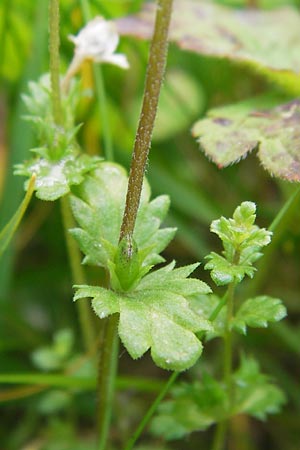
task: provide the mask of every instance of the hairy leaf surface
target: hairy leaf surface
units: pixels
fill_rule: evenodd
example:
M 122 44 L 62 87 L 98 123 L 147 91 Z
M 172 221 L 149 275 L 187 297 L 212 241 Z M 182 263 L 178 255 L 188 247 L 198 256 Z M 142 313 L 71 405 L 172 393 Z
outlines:
M 145 276 L 140 282 L 135 289 L 128 292 L 116 292 L 99 287 L 85 286 L 76 286 L 77 290 L 73 300 L 89 297 L 93 298 L 92 305 L 97 315 L 102 318 L 118 312 L 120 316 L 119 325 L 119 334 L 122 341 L 131 356 L 135 359 L 141 357 L 147 350 L 151 349 L 151 355 L 155 363 L 162 368 L 180 371 L 189 368 L 196 362 L 202 351 L 202 344 L 195 334 L 197 332 L 211 329 L 210 323 L 191 309 L 188 296 L 196 294 L 204 294 L 210 292 L 210 288 L 204 283 L 196 279 L 185 278 L 196 268 L 197 264 L 176 269 L 172 263 Z
M 71 197 L 71 205 L 74 216 L 80 228 L 76 228 L 71 231 L 85 255 L 84 263 L 101 266 L 108 267 L 108 260 L 112 261 L 118 245 L 121 224 L 124 209 L 128 178 L 125 170 L 117 164 L 103 162 L 93 174 L 87 176 L 84 183 L 76 190 L 76 194 Z M 135 228 L 134 236 L 139 252 L 143 257 L 142 266 L 154 265 L 165 260 L 159 254 L 168 244 L 174 236 L 176 230 L 172 228 L 159 229 L 160 225 L 167 213 L 170 202 L 168 197 L 164 195 L 158 197 L 150 202 L 150 187 L 145 181 Z
M 257 149 L 258 158 L 266 170 L 272 175 L 290 181 L 300 182 L 300 137 L 298 124 L 300 119 L 300 100 L 296 99 L 268 110 L 268 102 L 264 107 L 260 105 L 255 106 L 255 102 L 251 103 L 252 109 L 248 108 L 249 102 L 242 102 L 238 104 L 211 110 L 208 114 L 208 118 L 198 121 L 193 128 L 193 135 L 197 138 L 201 148 L 220 168 L 236 162 L 247 155 L 252 150 Z
M 212 251 L 206 258 L 210 261 L 205 265 L 205 269 L 211 270 L 211 276 L 214 282 L 218 285 L 225 285 L 231 283 L 240 283 L 246 274 L 252 278 L 254 274 L 255 270 L 253 263 L 262 256 L 260 251 L 262 247 L 268 245 L 271 239 L 271 232 L 260 228 L 254 224 L 256 217 L 256 205 L 252 202 L 244 202 L 233 212 L 233 218 L 228 219 L 223 217 L 212 222 L 211 227 L 211 231 L 218 235 L 222 242 L 224 248 L 222 256 Z
M 233 319 L 231 326 L 235 329 L 243 334 L 246 334 L 247 326 L 256 327 L 267 327 L 269 322 L 274 322 L 279 321 L 286 316 L 286 309 L 280 299 L 267 296 L 260 296 L 249 299 L 244 302 Z
M 34 127 L 40 146 L 31 150 L 35 155 L 33 159 L 24 162 L 15 166 L 15 174 L 30 177 L 35 174 L 35 189 L 37 197 L 43 200 L 49 201 L 53 201 L 69 193 L 72 185 L 78 185 L 82 182 L 86 173 L 97 167 L 102 158 L 85 154 L 81 154 L 75 139 L 76 134 L 80 126 L 74 126 L 74 113 L 76 105 L 76 97 L 78 100 L 76 85 L 74 84 L 68 96 L 62 96 L 62 107 L 63 125 L 57 125 L 53 117 L 52 108 L 52 96 L 50 86 L 50 78 L 48 74 L 41 76 L 38 82 L 29 82 L 29 94 L 22 96 L 29 114 L 25 117 Z M 27 188 L 28 180 L 25 184 L 25 188 Z

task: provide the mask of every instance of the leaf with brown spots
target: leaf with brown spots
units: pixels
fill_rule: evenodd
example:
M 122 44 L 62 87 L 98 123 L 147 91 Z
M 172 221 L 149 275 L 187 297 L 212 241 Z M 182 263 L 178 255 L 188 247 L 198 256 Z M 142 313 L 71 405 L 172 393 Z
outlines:
M 270 11 L 265 11 L 249 9 L 237 10 L 205 1 L 175 0 L 173 10 L 173 15 L 169 34 L 170 40 L 176 43 L 182 49 L 210 56 L 228 59 L 232 61 L 244 64 L 272 78 L 299 93 L 300 53 L 300 16 L 296 9 L 289 7 L 278 8 Z M 133 36 L 142 39 L 151 39 L 154 25 L 154 4 L 145 4 L 144 9 L 138 14 L 118 19 L 116 23 L 118 30 L 121 35 Z
M 272 102 L 270 98 L 266 104 L 270 109 L 259 109 L 254 107 L 255 102 L 244 102 L 226 107 L 218 108 L 210 111 L 207 118 L 198 121 L 193 128 L 193 135 L 198 138 L 199 143 L 205 154 L 213 160 L 220 168 L 238 161 L 254 149 L 258 147 L 258 156 L 263 166 L 274 176 L 291 181 L 300 182 L 300 99 L 296 99 L 284 104 L 270 108 Z

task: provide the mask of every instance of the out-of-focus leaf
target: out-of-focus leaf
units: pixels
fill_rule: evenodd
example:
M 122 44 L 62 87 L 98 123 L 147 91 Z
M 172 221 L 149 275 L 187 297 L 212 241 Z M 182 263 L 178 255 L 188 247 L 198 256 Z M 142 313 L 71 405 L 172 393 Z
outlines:
M 300 136 L 299 132 L 300 108 L 300 100 L 296 99 L 271 109 L 260 109 L 254 108 L 249 112 L 247 103 L 245 109 L 243 103 L 237 104 L 236 108 L 232 105 L 227 108 L 214 109 L 209 113 L 209 118 L 198 121 L 193 127 L 193 135 L 199 138 L 200 145 L 206 154 L 220 167 L 226 166 L 243 158 L 252 150 L 258 147 L 258 156 L 263 166 L 273 175 L 289 181 L 300 181 Z
M 70 358 L 74 340 L 73 332 L 69 329 L 62 329 L 57 332 L 54 336 L 53 340 L 53 344 L 51 346 L 43 347 L 36 349 L 32 354 L 32 359 L 34 364 L 40 369 L 45 371 L 52 370 L 57 370 L 63 368 L 66 363 L 68 358 Z
M 296 9 L 289 7 L 284 7 L 269 11 L 265 11 L 250 9 L 236 10 L 209 2 L 182 1 L 178 0 L 174 2 L 173 15 L 170 30 L 170 39 L 183 49 L 202 54 L 218 57 L 245 64 L 257 70 L 261 69 L 270 74 L 278 72 L 283 79 L 287 76 L 286 80 L 295 90 L 299 82 L 300 62 L 299 52 L 300 48 L 300 17 Z M 129 35 L 148 40 L 152 35 L 154 19 L 154 4 L 146 4 L 145 8 L 139 14 L 120 19 L 116 21 L 119 32 L 124 35 Z
M 183 383 L 172 389 L 173 399 L 162 403 L 159 408 L 159 414 L 154 419 L 151 426 L 152 432 L 156 435 L 163 436 L 167 439 L 177 439 L 197 430 L 204 430 L 217 421 L 222 420 L 226 417 L 226 412 L 227 394 L 223 385 L 215 380 L 208 374 L 204 373 L 201 383 L 197 381 L 191 384 Z
M 44 393 L 39 402 L 37 407 L 39 412 L 42 414 L 48 415 L 56 413 L 64 409 L 69 405 L 71 401 L 71 397 L 69 392 L 60 390 L 52 390 L 49 392 Z
M 261 420 L 264 420 L 268 414 L 273 414 L 279 412 L 282 406 L 285 402 L 285 397 L 282 391 L 272 383 L 267 375 L 260 373 L 259 364 L 252 358 L 247 358 L 243 357 L 239 368 L 234 375 L 234 379 L 236 386 L 236 412 L 244 412 Z
M 285 401 L 284 393 L 270 381 L 268 376 L 260 373 L 258 364 L 253 358 L 243 358 L 240 367 L 232 376 L 232 383 L 234 387 L 234 398 L 231 404 L 226 386 L 215 380 L 208 374 L 204 374 L 201 383 L 197 381 L 191 384 L 183 383 L 172 390 L 173 398 L 161 404 L 159 408 L 159 413 L 152 423 L 152 431 L 157 435 L 163 436 L 167 439 L 177 439 L 194 431 L 206 429 L 213 424 L 241 413 L 247 413 L 261 420 L 265 419 L 267 415 L 278 412 Z

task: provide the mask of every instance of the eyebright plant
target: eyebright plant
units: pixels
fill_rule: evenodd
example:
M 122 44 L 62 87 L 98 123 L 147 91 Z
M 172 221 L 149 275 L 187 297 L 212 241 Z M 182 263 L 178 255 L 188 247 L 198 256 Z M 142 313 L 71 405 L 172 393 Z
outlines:
M 45 74 L 36 82 L 29 82 L 29 94 L 22 96 L 29 113 L 24 118 L 32 123 L 40 146 L 30 150 L 35 154 L 34 158 L 16 166 L 15 174 L 30 177 L 35 173 L 35 189 L 37 197 L 42 200 L 53 201 L 69 193 L 72 185 L 80 184 L 84 178 L 84 174 L 96 167 L 101 158 L 82 153 L 76 139 L 76 135 L 80 126 L 76 125 L 74 116 L 79 95 L 78 86 L 74 83 L 70 93 L 62 98 L 63 126 L 55 124 L 51 105 L 52 97 L 49 74 Z M 27 181 L 24 188 L 27 188 Z
M 218 336 L 224 340 L 224 368 L 223 379 L 218 380 L 204 370 L 201 381 L 180 384 L 172 390 L 172 399 L 161 404 L 158 416 L 152 421 L 152 430 L 155 435 L 162 435 L 167 439 L 176 439 L 197 430 L 204 430 L 213 424 L 219 424 L 214 448 L 218 448 L 218 438 L 225 428 L 222 424 L 235 415 L 245 413 L 262 420 L 269 414 L 278 412 L 285 400 L 283 392 L 274 384 L 272 379 L 260 372 L 259 365 L 253 357 L 242 356 L 239 367 L 232 371 L 233 350 L 231 332 L 246 334 L 248 327 L 267 327 L 269 322 L 277 322 L 286 316 L 286 310 L 280 299 L 263 295 L 248 299 L 241 303 L 236 301 L 234 289 L 246 276 L 253 277 L 255 270 L 253 263 L 262 256 L 261 249 L 271 241 L 270 232 L 254 224 L 256 216 L 256 205 L 251 202 L 244 202 L 234 211 L 232 219 L 222 217 L 212 222 L 211 231 L 217 234 L 221 240 L 224 248 L 222 255 L 212 252 L 207 256 L 208 262 L 204 268 L 210 270 L 213 281 L 219 286 L 228 285 L 227 291 L 221 299 L 214 294 L 203 295 L 193 300 L 194 310 L 210 320 L 213 329 L 206 332 L 206 339 L 209 340 Z
M 151 200 L 151 191 L 147 181 L 143 179 L 149 148 L 139 147 L 144 163 L 140 171 L 141 197 L 134 200 L 139 209 L 136 217 L 122 229 L 128 179 L 126 172 L 120 165 L 83 154 L 76 140 L 78 128 L 75 124 L 76 103 L 79 96 L 78 86 L 72 79 L 84 61 L 109 62 L 125 69 L 129 67 L 125 55 L 115 53 L 119 40 L 113 24 L 97 17 L 71 39 L 75 45 L 75 55 L 64 78 L 60 79 L 61 96 L 55 115 L 53 74 L 42 76 L 37 83 L 30 82 L 29 94 L 23 97 L 29 113 L 26 117 L 34 126 L 40 147 L 31 150 L 36 158 L 16 166 L 16 173 L 32 178 L 37 197 L 43 200 L 55 200 L 69 193 L 71 209 L 77 224 L 69 230 L 84 254 L 83 263 L 99 267 L 105 272 L 108 281 L 106 286 L 93 286 L 76 282 L 74 301 L 84 302 L 90 297 L 95 314 L 101 319 L 111 316 L 118 319 L 118 332 L 121 340 L 131 357 L 137 359 L 150 350 L 154 362 L 161 368 L 179 372 L 188 369 L 198 361 L 203 349 L 202 341 L 218 336 L 224 340 L 224 372 L 221 381 L 204 372 L 201 382 L 181 384 L 173 390 L 173 399 L 162 405 L 158 416 L 153 422 L 152 431 L 167 438 L 177 438 L 193 431 L 205 429 L 215 423 L 221 425 L 219 436 L 227 429 L 222 425 L 233 415 L 247 413 L 261 419 L 278 410 L 284 401 L 284 396 L 268 377 L 260 372 L 258 363 L 251 357 L 242 356 L 238 369 L 232 369 L 233 351 L 231 336 L 233 332 L 246 333 L 248 327 L 264 327 L 285 317 L 286 311 L 280 300 L 263 295 L 245 300 L 242 304 L 236 303 L 235 288 L 246 276 L 253 278 L 255 271 L 254 263 L 262 256 L 262 249 L 271 241 L 271 233 L 255 225 L 256 208 L 253 202 L 244 202 L 235 211 L 231 219 L 222 218 L 212 223 L 211 231 L 219 236 L 223 244 L 223 254 L 213 252 L 208 255 L 205 269 L 211 271 L 211 277 L 217 286 L 229 286 L 222 299 L 214 294 L 206 283 L 190 276 L 200 264 L 177 267 L 175 261 L 159 267 L 154 267 L 165 262 L 161 254 L 175 235 L 175 228 L 160 228 L 169 208 L 169 198 L 163 195 Z M 44 369 L 52 357 L 52 368 L 62 368 L 70 355 L 72 340 L 68 333 L 59 337 L 54 344 L 66 344 L 41 349 L 34 354 L 35 362 Z M 140 130 L 146 130 L 149 144 L 156 111 L 151 95 L 145 95 L 149 115 L 141 114 Z M 149 71 L 148 85 L 157 104 L 160 84 L 151 82 L 158 73 Z M 101 449 L 105 446 L 109 414 L 103 419 L 103 435 Z M 159 66 L 161 82 L 164 69 L 164 55 Z M 154 51 L 151 56 L 157 71 L 156 56 Z M 165 24 L 165 48 L 167 48 L 167 28 Z M 155 46 L 162 47 L 158 39 Z
M 116 164 L 103 162 L 78 188 L 76 194 L 71 197 L 72 212 L 80 227 L 71 231 L 85 255 L 84 262 L 102 267 L 108 272 L 110 281 L 110 290 L 97 286 L 76 286 L 75 300 L 91 297 L 93 309 L 100 318 L 119 313 L 119 336 L 131 356 L 136 359 L 150 349 L 153 360 L 159 367 L 178 371 L 187 369 L 196 362 L 202 351 L 202 343 L 195 334 L 212 329 L 209 321 L 199 314 L 195 313 L 190 305 L 191 296 L 209 293 L 210 289 L 205 283 L 194 278 L 187 278 L 199 264 L 176 268 L 174 262 L 156 270 L 151 270 L 155 265 L 165 260 L 160 254 L 175 235 L 175 228 L 159 228 L 169 209 L 169 200 L 167 196 L 161 196 L 150 201 L 150 187 L 145 181 L 133 239 L 131 243 L 125 239 L 119 242 L 119 233 L 124 207 L 126 187 L 128 182 L 125 170 Z

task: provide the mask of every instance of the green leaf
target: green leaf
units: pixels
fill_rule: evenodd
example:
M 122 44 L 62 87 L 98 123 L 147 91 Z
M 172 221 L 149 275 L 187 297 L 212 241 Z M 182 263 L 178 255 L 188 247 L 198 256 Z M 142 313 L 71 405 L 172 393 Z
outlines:
M 259 296 L 257 297 L 246 300 L 239 309 L 232 321 L 231 327 L 243 334 L 246 334 L 247 326 L 256 327 L 267 327 L 269 322 L 275 322 L 279 321 L 285 317 L 287 313 L 285 308 L 280 299 L 274 298 L 267 296 Z
M 300 18 L 297 10 L 291 7 L 278 8 L 271 11 L 256 10 L 252 9 L 236 10 L 209 2 L 198 2 L 186 0 L 183 2 L 178 0 L 174 2 L 172 20 L 169 34 L 170 40 L 175 42 L 180 48 L 197 53 L 229 60 L 246 66 L 253 70 L 258 71 L 294 91 L 299 93 L 299 82 L 300 62 L 298 57 L 300 49 Z M 144 39 L 150 39 L 152 34 L 154 19 L 154 5 L 147 4 L 139 14 L 119 19 L 116 23 L 120 34 L 133 36 Z
M 45 371 L 62 369 L 71 355 L 72 348 L 74 343 L 74 337 L 72 331 L 68 329 L 62 329 L 57 332 L 54 336 L 53 340 L 53 344 L 51 346 L 43 347 L 36 349 L 32 354 L 32 360 L 35 365 L 40 369 Z
M 211 330 L 211 325 L 207 320 L 194 312 L 190 306 L 188 297 L 193 294 L 204 294 L 210 292 L 210 288 L 204 283 L 198 280 L 185 278 L 195 269 L 195 265 L 174 269 L 174 264 L 172 263 L 145 276 L 133 290 L 124 293 L 111 291 L 100 287 L 78 286 L 73 300 L 89 297 L 93 298 L 92 305 L 97 315 L 101 318 L 120 312 L 119 329 L 120 337 L 129 354 L 135 359 L 141 357 L 147 350 L 151 349 L 151 356 L 157 365 L 165 369 L 180 371 L 191 367 L 198 359 L 202 351 L 202 345 L 195 333 L 204 330 Z
M 145 181 L 133 239 L 136 246 L 135 268 L 132 272 L 130 277 L 124 285 L 125 278 L 128 274 L 126 267 L 121 268 L 120 259 L 119 236 L 124 208 L 128 179 L 125 170 L 120 166 L 113 163 L 103 162 L 91 175 L 87 176 L 81 186 L 74 190 L 74 194 L 71 198 L 71 205 L 74 216 L 80 228 L 72 229 L 71 233 L 77 241 L 81 249 L 85 253 L 84 263 L 97 265 L 109 269 L 113 289 L 126 290 L 132 287 L 153 265 L 165 260 L 159 253 L 166 247 L 173 237 L 176 230 L 172 228 L 158 229 L 166 215 L 169 207 L 169 198 L 163 194 L 150 202 L 150 187 Z M 119 280 L 123 277 L 123 281 Z
M 153 420 L 151 429 L 154 433 L 167 439 L 178 439 L 192 432 L 206 429 L 211 425 L 241 413 L 247 413 L 261 420 L 265 419 L 268 414 L 277 413 L 285 401 L 284 395 L 280 389 L 270 382 L 267 376 L 260 373 L 258 363 L 253 359 L 243 357 L 239 369 L 232 375 L 232 382 L 234 386 L 234 400 L 231 406 L 226 387 L 221 383 L 215 380 L 209 375 L 204 373 L 201 382 L 185 383 L 180 384 L 171 391 L 172 399 L 161 403 L 158 414 Z
M 44 393 L 38 402 L 37 407 L 39 413 L 46 415 L 54 414 L 66 409 L 70 405 L 72 398 L 68 391 L 56 390 L 51 390 L 51 391 Z
M 35 185 L 36 196 L 42 200 L 49 201 L 53 201 L 69 193 L 72 185 L 80 184 L 84 179 L 84 175 L 97 167 L 102 158 L 92 157 L 85 155 L 80 155 L 76 152 L 72 152 L 63 158 L 55 161 L 53 161 L 49 158 L 41 158 L 21 164 L 16 165 L 15 175 L 31 176 L 34 174 L 36 178 Z M 27 181 L 24 186 L 27 187 L 28 183 Z
M 207 331 L 205 334 L 205 339 L 210 340 L 216 337 L 223 337 L 225 332 L 226 314 L 226 304 L 219 310 L 216 315 L 216 311 L 220 306 L 222 299 L 214 294 L 210 294 L 206 295 L 197 295 L 192 297 L 189 301 L 191 307 L 196 313 L 210 321 L 211 321 L 212 329 Z
M 50 87 L 50 79 L 49 74 L 42 75 L 38 82 L 29 82 L 29 95 L 24 95 L 23 99 L 29 112 L 25 119 L 31 121 L 34 127 L 39 141 L 40 147 L 30 150 L 36 155 L 33 159 L 15 166 L 15 174 L 30 177 L 34 174 L 36 178 L 35 187 L 37 197 L 43 200 L 49 201 L 53 201 L 69 193 L 71 186 L 81 184 L 86 173 L 96 168 L 101 160 L 99 157 L 93 157 L 84 154 L 80 154 L 78 146 L 75 139 L 75 136 L 80 126 L 74 126 L 74 113 L 76 106 L 76 98 L 78 98 L 77 86 L 73 85 L 70 93 L 66 96 L 62 96 L 62 100 L 63 126 L 57 126 L 52 115 L 52 95 Z
M 181 438 L 194 431 L 205 430 L 211 425 L 226 418 L 227 400 L 227 395 L 223 385 L 215 380 L 208 374 L 204 373 L 202 377 L 201 383 L 197 381 L 189 384 L 182 383 L 172 390 L 172 400 L 167 401 L 162 403 L 159 408 L 159 412 L 152 422 L 151 429 L 155 435 L 162 436 L 167 439 L 176 439 Z
M 26 194 L 22 202 L 17 210 L 11 219 L 1 231 L 0 234 L 0 258 L 7 247 L 18 227 L 25 213 L 31 199 L 34 190 L 35 180 L 34 174 L 30 179 L 28 185 Z
M 285 402 L 285 397 L 282 391 L 271 382 L 269 380 L 268 376 L 260 373 L 258 363 L 252 358 L 247 359 L 243 357 L 241 362 L 241 366 L 234 375 L 234 379 L 236 384 L 236 390 L 235 411 L 239 413 L 246 413 L 259 419 L 264 420 L 268 414 L 273 414 L 279 412 L 282 406 Z
M 271 239 L 271 232 L 254 225 L 255 220 L 256 205 L 252 202 L 244 202 L 234 211 L 233 218 L 227 219 L 223 217 L 212 222 L 211 227 L 211 231 L 218 235 L 222 241 L 224 249 L 222 256 L 212 251 L 206 258 L 210 261 L 205 265 L 205 269 L 211 270 L 211 277 L 217 285 L 225 285 L 231 283 L 240 283 L 246 274 L 252 278 L 256 269 L 251 265 L 263 255 L 260 251 L 262 247 L 268 245 Z
M 272 175 L 290 181 L 300 182 L 300 152 L 299 141 L 297 132 L 300 112 L 300 103 L 298 99 L 270 108 L 267 101 L 265 105 L 245 102 L 221 108 L 217 108 L 208 112 L 208 118 L 198 121 L 193 128 L 193 135 L 198 138 L 201 149 L 220 167 L 234 163 L 245 157 L 251 150 L 258 149 L 258 158 L 266 170 Z

